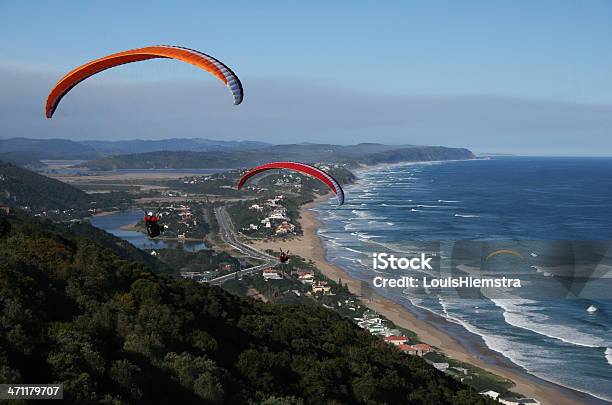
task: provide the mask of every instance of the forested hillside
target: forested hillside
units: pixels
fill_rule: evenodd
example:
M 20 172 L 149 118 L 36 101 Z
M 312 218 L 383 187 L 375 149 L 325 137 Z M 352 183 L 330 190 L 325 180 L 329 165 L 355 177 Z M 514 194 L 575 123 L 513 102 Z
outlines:
M 25 167 L 37 169 L 46 167 L 34 156 L 28 152 L 4 152 L 0 147 L 0 162 L 9 163 L 22 167 Z
M 116 156 L 90 161 L 82 164 L 81 166 L 97 170 L 136 169 L 227 168 L 248 167 L 273 161 L 293 160 L 307 163 L 322 162 L 328 163 L 369 164 L 420 161 L 469 159 L 476 157 L 468 149 L 425 146 L 400 146 L 376 144 L 342 145 L 318 144 L 296 144 L 294 145 L 278 145 L 256 150 L 248 150 L 208 152 L 176 151 L 142 153 Z
M 12 207 L 27 207 L 31 211 L 35 213 L 50 211 L 60 211 L 68 210 L 73 211 L 74 216 L 85 215 L 90 208 L 103 208 L 128 204 L 131 200 L 127 194 L 118 192 L 101 194 L 88 194 L 77 188 L 62 182 L 14 165 L 0 161 L 0 205 L 6 205 Z
M 316 306 L 289 306 L 265 304 L 234 296 L 218 288 L 155 274 L 149 265 L 121 259 L 127 255 L 120 245 L 100 244 L 87 233 L 72 234 L 68 228 L 39 221 L 19 212 L 8 216 L 0 213 L 0 380 L 6 383 L 63 382 L 66 402 L 79 404 L 116 403 L 338 404 L 342 403 L 397 404 L 487 404 L 486 399 L 428 365 L 417 356 L 406 356 L 329 310 Z
M 13 165 L 0 162 L 0 203 L 3 204 L 17 206 L 28 206 L 35 210 L 67 209 L 79 207 L 89 209 L 92 198 L 84 192 L 76 188 L 61 182 Z

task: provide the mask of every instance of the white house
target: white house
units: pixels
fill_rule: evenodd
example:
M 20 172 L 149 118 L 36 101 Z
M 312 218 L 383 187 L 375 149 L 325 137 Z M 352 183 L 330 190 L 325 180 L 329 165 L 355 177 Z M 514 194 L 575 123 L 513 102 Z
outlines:
M 407 344 L 408 340 L 409 339 L 405 336 L 401 336 L 392 335 L 385 337 L 384 341 L 387 343 L 392 344 L 397 346 Z
M 449 367 L 449 363 L 432 363 L 433 367 L 440 371 L 445 372 Z
M 276 280 L 282 279 L 282 277 L 279 273 L 272 269 L 265 269 L 262 274 L 265 280 L 271 280 L 269 279 Z
M 497 392 L 490 390 L 486 390 L 488 391 L 481 391 L 479 394 L 481 395 L 488 396 L 494 399 L 496 399 L 498 398 L 500 394 Z

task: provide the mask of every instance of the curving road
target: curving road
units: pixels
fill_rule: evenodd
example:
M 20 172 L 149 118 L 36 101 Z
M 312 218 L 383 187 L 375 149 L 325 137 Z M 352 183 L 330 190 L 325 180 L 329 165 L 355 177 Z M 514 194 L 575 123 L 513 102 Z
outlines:
M 255 273 L 274 266 L 278 265 L 278 259 L 275 257 L 260 251 L 252 247 L 237 240 L 231 220 L 226 211 L 224 206 L 214 208 L 215 217 L 219 225 L 219 232 L 222 240 L 233 247 L 233 248 L 247 256 L 265 261 L 264 264 L 242 270 L 212 279 L 208 282 L 211 284 L 219 284 L 242 275 Z

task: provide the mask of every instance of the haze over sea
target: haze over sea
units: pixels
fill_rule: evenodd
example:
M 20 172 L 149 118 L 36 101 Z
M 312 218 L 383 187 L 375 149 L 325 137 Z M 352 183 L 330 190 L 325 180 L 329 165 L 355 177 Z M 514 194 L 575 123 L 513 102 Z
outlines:
M 322 225 L 318 232 L 326 247 L 328 260 L 342 267 L 355 277 L 370 283 L 376 274 L 371 267 L 371 252 L 394 251 L 398 256 L 423 241 L 441 242 L 440 255 L 444 267 L 445 260 L 451 262 L 457 246 L 510 246 L 522 254 L 522 259 L 509 255 L 498 257 L 492 264 L 499 275 L 521 278 L 525 282 L 521 289 L 486 291 L 469 299 L 431 291 L 418 295 L 400 288 L 377 291 L 416 312 L 431 311 L 462 327 L 465 335 L 476 334 L 490 348 L 529 372 L 542 378 L 612 402 L 612 254 L 608 241 L 612 241 L 612 158 L 564 158 L 511 157 L 486 160 L 398 165 L 361 171 L 359 181 L 347 189 L 347 204 L 337 208 L 332 201 L 317 206 Z M 558 259 L 569 252 L 579 277 L 567 279 L 567 270 Z M 586 311 L 592 305 L 597 311 Z

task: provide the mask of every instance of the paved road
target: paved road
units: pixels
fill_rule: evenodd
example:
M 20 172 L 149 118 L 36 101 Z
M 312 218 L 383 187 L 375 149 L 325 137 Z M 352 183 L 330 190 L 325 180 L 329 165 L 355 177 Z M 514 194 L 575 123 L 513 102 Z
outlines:
M 226 281 L 243 275 L 255 273 L 277 265 L 278 261 L 276 257 L 269 255 L 237 240 L 231 221 L 224 207 L 216 207 L 214 211 L 216 219 L 219 225 L 219 230 L 222 240 L 224 241 L 240 252 L 250 257 L 265 261 L 265 263 L 261 265 L 245 269 L 216 278 L 209 281 L 210 284 L 220 284 Z

